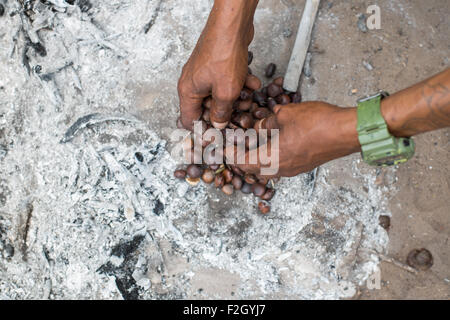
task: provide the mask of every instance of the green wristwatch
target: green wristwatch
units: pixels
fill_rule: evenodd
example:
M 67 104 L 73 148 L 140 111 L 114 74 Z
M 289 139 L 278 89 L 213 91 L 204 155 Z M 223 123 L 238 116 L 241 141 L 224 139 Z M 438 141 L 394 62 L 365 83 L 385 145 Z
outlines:
M 396 138 L 389 133 L 387 125 L 381 113 L 381 100 L 390 95 L 386 92 L 381 92 L 375 95 L 358 100 L 358 106 L 357 111 L 358 117 L 357 128 L 359 140 L 362 147 L 362 156 L 364 161 L 370 165 L 377 166 L 388 166 L 395 165 L 406 162 L 414 155 L 415 147 L 414 141 L 410 138 Z

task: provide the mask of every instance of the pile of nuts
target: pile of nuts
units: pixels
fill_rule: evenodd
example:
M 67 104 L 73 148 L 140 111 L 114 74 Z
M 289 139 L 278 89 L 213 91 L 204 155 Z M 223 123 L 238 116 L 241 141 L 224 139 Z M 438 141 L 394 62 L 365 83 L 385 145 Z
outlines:
M 243 172 L 241 169 L 234 165 L 212 163 L 206 159 L 203 165 L 190 164 L 186 169 L 179 169 L 175 171 L 174 176 L 179 179 L 185 179 L 190 185 L 196 185 L 202 180 L 207 184 L 214 184 L 215 188 L 220 188 L 226 195 L 232 195 L 236 189 L 245 194 L 252 193 L 263 201 L 258 202 L 258 208 L 262 214 L 266 214 L 270 212 L 270 207 L 268 203 L 275 195 L 274 180 L 260 180 L 255 176 L 251 174 Z M 258 126 L 258 122 L 272 115 L 276 105 L 285 105 L 291 103 L 301 103 L 301 94 L 289 92 L 283 90 L 283 77 L 276 78 L 267 86 L 258 91 L 251 90 L 249 87 L 260 87 L 260 81 L 255 77 L 249 77 L 238 99 L 234 103 L 232 116 L 227 128 L 232 129 L 243 129 L 244 131 Z M 212 127 L 210 120 L 210 110 L 212 103 L 212 97 L 209 97 L 203 101 L 204 112 L 201 120 L 202 124 L 203 132 Z M 265 74 L 266 78 L 272 78 L 276 70 L 276 65 L 272 63 L 267 66 Z M 258 147 L 258 142 L 254 145 L 248 145 L 252 143 L 247 140 L 245 142 L 246 149 L 252 149 Z M 249 51 L 248 64 L 250 65 L 253 59 L 253 54 Z M 212 142 L 202 140 L 202 146 L 206 147 Z M 181 120 L 178 118 L 177 127 L 182 128 Z M 193 156 L 192 144 L 191 142 L 190 146 Z M 222 132 L 226 137 L 225 128 Z M 252 74 L 250 67 L 248 73 Z

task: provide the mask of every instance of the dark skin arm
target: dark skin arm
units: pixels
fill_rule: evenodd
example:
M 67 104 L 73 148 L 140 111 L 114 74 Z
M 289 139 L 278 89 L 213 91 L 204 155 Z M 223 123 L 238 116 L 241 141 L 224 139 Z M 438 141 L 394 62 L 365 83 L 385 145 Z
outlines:
M 343 108 L 322 102 L 306 102 L 306 103 L 277 106 L 274 115 L 262 122 L 262 129 L 280 128 L 279 167 L 279 176 L 294 176 L 303 172 L 307 172 L 324 163 L 356 152 L 360 152 L 361 148 L 356 130 L 357 124 L 357 107 Z M 431 78 L 382 100 L 381 110 L 390 131 L 396 137 L 408 137 L 450 126 L 450 68 Z M 241 169 L 256 174 L 260 172 L 261 164 L 255 165 L 240 165 Z M 266 145 L 261 147 L 270 150 L 270 142 Z
M 226 127 L 231 116 L 233 103 L 238 97 L 248 77 L 254 77 L 248 75 L 248 47 L 254 36 L 253 17 L 259 0 L 215 0 L 214 5 L 206 25 L 191 56 L 183 69 L 178 85 L 178 91 L 180 100 L 181 122 L 186 129 L 192 130 L 194 121 L 198 120 L 203 112 L 202 103 L 205 98 L 212 95 L 211 120 L 213 125 L 219 129 Z

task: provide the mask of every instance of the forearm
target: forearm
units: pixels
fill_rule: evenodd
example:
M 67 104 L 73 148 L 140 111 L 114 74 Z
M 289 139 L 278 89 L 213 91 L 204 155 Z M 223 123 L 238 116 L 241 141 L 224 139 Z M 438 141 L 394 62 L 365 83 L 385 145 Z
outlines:
M 394 94 L 382 100 L 381 109 L 383 116 L 387 123 L 389 131 L 396 137 L 410 137 L 422 133 L 450 126 L 450 69 L 447 70 L 431 78 L 411 87 Z M 339 147 L 340 153 L 336 154 L 336 158 L 361 151 L 357 130 L 357 107 L 351 108 L 345 108 L 340 111 L 336 121 L 339 123 L 336 145 L 341 146 Z
M 222 30 L 222 34 L 229 35 L 230 41 L 235 39 L 249 42 L 248 39 L 251 38 L 249 34 L 253 29 L 253 19 L 259 0 L 216 0 L 213 7 L 205 29 L 211 28 L 216 28 Z
M 450 126 L 450 68 L 439 74 L 416 85 L 401 91 L 383 100 L 381 107 L 382 113 L 388 125 L 390 131 L 394 136 L 401 137 L 410 137 L 422 133 Z

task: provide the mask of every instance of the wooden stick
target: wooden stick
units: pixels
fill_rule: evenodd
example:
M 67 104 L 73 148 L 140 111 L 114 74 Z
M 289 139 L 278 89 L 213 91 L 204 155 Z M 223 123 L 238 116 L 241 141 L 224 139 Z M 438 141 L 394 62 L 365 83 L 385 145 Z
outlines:
M 298 88 L 299 82 L 307 52 L 310 43 L 312 30 L 320 2 L 320 0 L 307 0 L 301 21 L 299 27 L 294 47 L 284 80 L 284 89 L 292 92 L 296 92 Z

